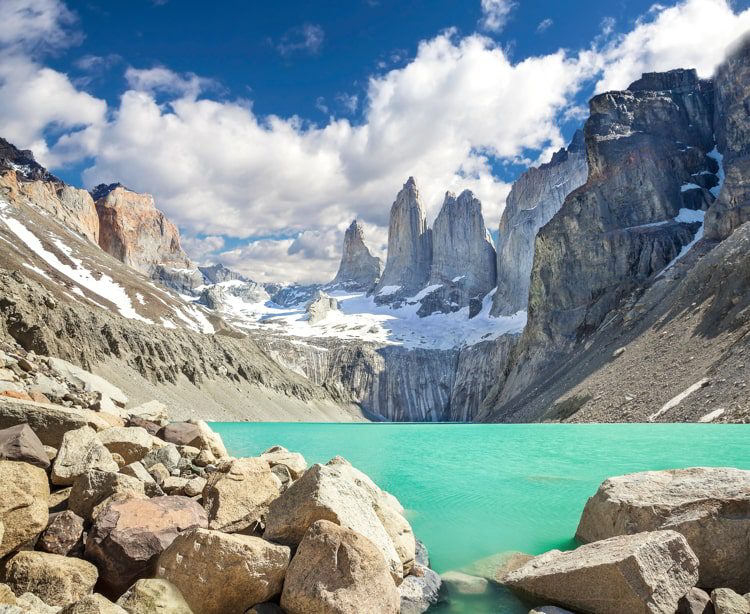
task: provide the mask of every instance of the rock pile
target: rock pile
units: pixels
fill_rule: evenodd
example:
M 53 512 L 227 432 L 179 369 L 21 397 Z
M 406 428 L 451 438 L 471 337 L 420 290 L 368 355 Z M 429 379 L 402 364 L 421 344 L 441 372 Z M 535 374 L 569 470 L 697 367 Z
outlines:
M 0 398 L 0 613 L 116 614 L 121 613 L 216 614 L 277 611 L 291 614 L 381 612 L 422 612 L 440 599 L 440 577 L 418 561 L 416 540 L 399 502 L 341 457 L 309 468 L 303 456 L 276 445 L 253 458 L 230 458 L 219 436 L 202 421 L 169 423 L 164 406 L 155 402 L 126 410 L 127 400 L 113 385 L 73 365 L 9 348 L 0 355 L 9 391 Z M 44 384 L 43 399 L 30 396 L 40 381 Z

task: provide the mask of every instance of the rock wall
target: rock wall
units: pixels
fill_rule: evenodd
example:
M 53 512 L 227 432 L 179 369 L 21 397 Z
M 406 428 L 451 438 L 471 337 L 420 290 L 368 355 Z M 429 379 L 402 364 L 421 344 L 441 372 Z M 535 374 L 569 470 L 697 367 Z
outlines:
M 161 211 L 157 210 L 152 195 L 133 192 L 118 184 L 110 186 L 99 186 L 92 192 L 96 197 L 96 207 L 100 221 L 99 245 L 105 251 L 127 265 L 148 275 L 152 274 L 157 265 L 178 269 L 192 269 L 193 265 L 181 247 L 179 233 L 176 227 Z
M 588 173 L 583 132 L 578 130 L 569 147 L 556 152 L 549 163 L 530 169 L 521 175 L 513 185 L 500 221 L 497 246 L 497 290 L 493 297 L 492 316 L 508 316 L 527 309 L 529 288 L 534 254 L 534 243 L 540 228 L 549 222 L 561 207 L 567 195 L 586 181 Z
M 341 286 L 353 290 L 370 291 L 380 278 L 381 270 L 381 263 L 380 259 L 372 255 L 369 249 L 364 242 L 364 229 L 358 221 L 354 220 L 346 230 L 343 244 L 342 255 L 338 272 L 330 286 Z
M 434 223 L 432 231 L 432 264 L 428 286 L 442 286 L 426 296 L 419 313 L 421 317 L 437 311 L 455 311 L 468 305 L 472 299 L 481 303 L 481 299 L 494 288 L 496 281 L 496 256 L 494 247 L 487 232 L 481 208 L 481 203 L 470 190 L 465 190 L 457 198 L 450 192 L 446 193 L 443 205 Z
M 388 241 L 388 248 L 386 264 L 380 280 L 373 291 L 377 301 L 391 302 L 397 297 L 408 297 L 414 295 L 425 286 L 430 274 L 432 251 L 431 233 L 427 227 L 425 214 L 414 178 L 410 177 L 401 190 L 391 208 Z

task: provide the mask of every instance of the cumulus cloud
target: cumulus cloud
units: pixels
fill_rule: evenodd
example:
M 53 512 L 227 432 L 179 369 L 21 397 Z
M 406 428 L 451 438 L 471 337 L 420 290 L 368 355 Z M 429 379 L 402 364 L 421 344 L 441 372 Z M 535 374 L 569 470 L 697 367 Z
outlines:
M 596 85 L 597 92 L 624 88 L 637 79 L 645 72 L 667 70 L 680 67 L 695 67 L 701 77 L 710 77 L 724 56 L 728 45 L 750 29 L 750 8 L 737 14 L 727 0 L 687 0 L 667 8 L 655 4 L 647 15 L 638 20 L 633 30 L 616 38 L 602 52 L 603 75 Z
M 292 28 L 285 33 L 276 45 L 276 49 L 282 56 L 287 57 L 299 53 L 318 54 L 324 42 L 325 36 L 324 30 L 320 25 L 314 24 L 302 24 L 304 25 Z
M 76 22 L 76 17 L 61 0 L 4 0 L 2 8 L 2 20 L 0 20 L 0 46 L 10 49 L 18 50 L 22 49 L 28 51 L 43 49 L 48 50 L 68 46 L 80 40 L 80 33 L 72 32 L 66 27 Z
M 481 0 L 481 7 L 482 13 L 481 26 L 486 30 L 493 32 L 498 32 L 502 31 L 506 24 L 510 14 L 517 4 L 514 0 Z
M 64 74 L 46 68 L 18 49 L 35 47 L 29 39 L 4 33 L 6 52 L 0 63 L 0 121 L 6 136 L 22 147 L 34 147 L 52 166 L 75 160 L 94 159 L 84 174 L 86 185 L 116 181 L 156 195 L 158 205 L 186 232 L 185 246 L 195 259 L 219 260 L 259 279 L 326 280 L 336 271 L 343 231 L 354 216 L 360 218 L 376 254 L 383 254 L 390 205 L 407 176 L 415 175 L 430 219 L 434 218 L 445 190 L 471 189 L 481 198 L 488 227 L 495 228 L 510 186 L 496 176 L 497 164 L 543 158 L 564 144 L 558 125 L 561 120 L 581 119 L 585 111 L 576 97 L 597 78 L 599 89 L 625 86 L 645 71 L 695 65 L 707 75 L 721 59 L 734 34 L 749 29 L 748 11 L 736 14 L 725 0 L 686 0 L 670 8 L 655 8 L 622 37 L 603 30 L 603 38 L 580 52 L 563 51 L 513 62 L 500 46 L 478 33 L 462 37 L 450 30 L 420 43 L 415 56 L 396 68 L 371 76 L 364 96 L 356 99 L 360 121 L 331 117 L 321 126 L 297 117 L 259 116 L 248 101 L 211 99 L 206 93 L 212 82 L 192 74 L 178 74 L 165 67 L 127 69 L 127 88 L 114 108 L 76 88 Z M 283 54 L 319 50 L 325 35 L 300 29 L 282 39 Z M 508 16 L 512 3 L 485 0 L 485 28 L 496 31 Z M 27 4 L 64 8 L 56 27 L 43 19 L 33 22 L 37 32 L 54 32 L 68 22 L 67 9 L 52 0 L 27 0 Z M 225 250 L 223 236 L 249 241 L 239 248 Z M 47 145 L 46 132 L 52 126 L 63 136 Z M 329 106 L 321 98 L 318 105 L 328 115 Z

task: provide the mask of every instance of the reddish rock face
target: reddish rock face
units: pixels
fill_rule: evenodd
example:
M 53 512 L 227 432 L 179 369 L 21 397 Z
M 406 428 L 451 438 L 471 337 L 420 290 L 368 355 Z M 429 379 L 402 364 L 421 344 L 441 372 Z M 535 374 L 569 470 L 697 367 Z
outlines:
M 148 194 L 140 194 L 119 186 L 109 189 L 101 186 L 93 192 L 99 198 L 95 201 L 100 224 L 99 244 L 102 249 L 124 263 L 147 274 L 151 274 L 157 264 L 175 268 L 190 268 L 192 264 L 180 245 L 179 231 L 155 205 L 153 197 Z
M 96 563 L 100 571 L 101 580 L 113 594 L 121 594 L 138 579 L 152 575 L 158 557 L 182 531 L 193 528 L 206 528 L 208 524 L 206 513 L 198 503 L 186 497 L 169 496 L 150 499 L 130 499 L 113 503 L 98 515 L 86 542 L 86 557 Z
M 72 551 L 82 549 L 82 545 L 81 541 L 84 528 L 84 521 L 81 517 L 70 511 L 66 510 L 56 515 L 42 534 L 37 544 L 37 549 L 48 553 L 66 556 L 70 555 Z

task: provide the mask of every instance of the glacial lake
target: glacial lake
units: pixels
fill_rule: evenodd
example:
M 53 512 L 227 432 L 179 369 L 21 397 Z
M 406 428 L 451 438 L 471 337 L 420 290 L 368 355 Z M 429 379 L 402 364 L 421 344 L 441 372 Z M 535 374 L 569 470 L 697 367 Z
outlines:
M 458 570 L 481 558 L 512 550 L 536 555 L 552 548 L 568 549 L 574 547 L 573 537 L 584 504 L 605 478 L 636 471 L 697 466 L 730 466 L 750 470 L 750 427 L 742 425 L 670 424 L 536 424 L 532 425 L 263 423 L 213 423 L 232 455 L 252 456 L 276 444 L 302 453 L 310 465 L 340 454 L 401 500 L 417 537 L 428 546 L 432 567 L 439 572 Z M 525 614 L 528 609 L 502 589 L 492 589 L 481 597 L 450 596 L 452 601 L 434 612 L 476 614 L 492 613 Z

